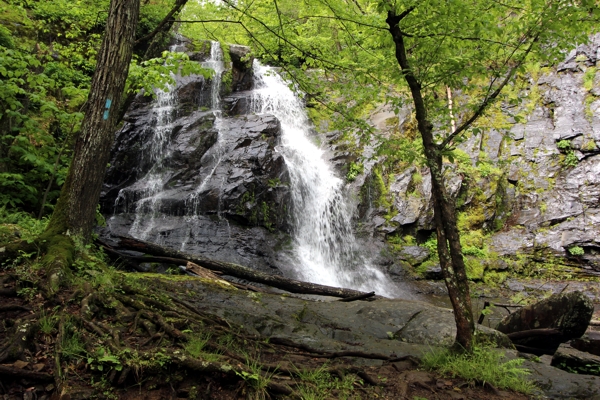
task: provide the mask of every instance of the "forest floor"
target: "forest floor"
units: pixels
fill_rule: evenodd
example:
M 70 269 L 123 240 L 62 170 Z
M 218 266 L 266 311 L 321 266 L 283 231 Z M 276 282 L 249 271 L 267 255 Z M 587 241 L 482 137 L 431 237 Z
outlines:
M 36 287 L 34 274 L 23 280 L 14 269 L 6 268 L 0 271 L 0 393 L 3 399 L 157 399 L 260 399 L 275 398 L 310 399 L 528 399 L 526 395 L 498 389 L 488 384 L 443 376 L 420 368 L 416 358 L 388 359 L 374 366 L 370 355 L 346 357 L 314 352 L 288 344 L 271 343 L 268 338 L 249 335 L 240 327 L 193 307 L 186 302 L 181 283 L 173 282 L 153 288 L 142 287 L 128 273 L 112 272 L 102 275 L 94 268 L 84 274 L 88 279 L 76 279 L 50 298 Z

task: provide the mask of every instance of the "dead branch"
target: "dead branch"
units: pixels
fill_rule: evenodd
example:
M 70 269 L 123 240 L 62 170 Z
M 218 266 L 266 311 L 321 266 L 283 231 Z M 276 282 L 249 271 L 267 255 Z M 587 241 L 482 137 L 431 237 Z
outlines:
M 516 340 L 533 337 L 542 336 L 561 336 L 563 333 L 558 330 L 550 328 L 546 328 L 542 329 L 535 329 L 523 331 L 515 332 L 506 335 L 512 340 Z
M 16 288 L 12 287 L 14 288 L 4 288 L 0 289 L 0 296 L 5 297 L 17 297 L 17 292 Z
M 0 365 L 0 376 L 13 378 L 14 379 L 28 379 L 38 381 L 46 382 L 50 382 L 54 380 L 54 376 L 50 374 L 22 369 L 17 368 L 4 365 Z
M 15 311 L 31 311 L 31 309 L 27 307 L 19 305 L 13 304 L 8 304 L 10 305 L 6 305 L 0 306 L 0 313 L 4 312 Z

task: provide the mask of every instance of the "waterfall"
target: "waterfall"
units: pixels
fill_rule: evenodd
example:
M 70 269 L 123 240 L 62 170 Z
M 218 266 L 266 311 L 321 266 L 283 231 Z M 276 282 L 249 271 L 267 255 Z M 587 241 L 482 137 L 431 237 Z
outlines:
M 153 166 L 143 179 L 138 183 L 142 188 L 140 198 L 136 203 L 135 218 L 129 233 L 135 238 L 147 240 L 154 229 L 160 223 L 156 221 L 160 214 L 161 194 L 164 190 L 164 186 L 170 176 L 165 167 L 165 162 L 170 155 L 167 149 L 172 128 L 172 118 L 176 102 L 176 98 L 174 93 L 175 85 L 169 85 L 166 90 L 156 90 L 156 101 L 153 110 L 156 115 L 156 123 L 149 152 L 149 156 Z M 214 75 L 211 81 L 211 108 L 215 116 L 215 125 L 219 134 L 217 142 L 214 146 L 216 150 L 212 155 L 214 164 L 211 168 L 211 172 L 203 180 L 186 202 L 186 214 L 193 217 L 198 204 L 198 196 L 201 192 L 205 183 L 210 179 L 220 161 L 221 153 L 220 141 L 222 126 L 220 89 L 221 91 L 221 75 L 225 69 L 222 54 L 222 50 L 219 42 L 212 41 L 209 59 L 202 63 L 202 67 L 214 70 Z M 169 51 L 173 51 L 178 48 L 175 44 Z M 182 245 L 181 250 L 185 248 L 185 241 Z M 120 195 L 117 202 L 121 200 Z
M 272 68 L 263 66 L 255 60 L 254 69 L 255 88 L 253 92 L 252 105 L 254 112 L 271 114 L 279 119 L 282 129 L 282 140 L 281 149 L 290 174 L 293 216 L 294 261 L 298 265 L 293 272 L 299 279 L 327 285 L 375 291 L 379 294 L 390 296 L 398 296 L 398 290 L 384 274 L 372 265 L 369 259 L 363 254 L 352 232 L 352 212 L 345 201 L 343 180 L 336 176 L 323 157 L 323 152 L 310 139 L 310 124 L 302 101 L 289 87 L 289 83 L 283 80 Z
M 399 296 L 399 289 L 376 267 L 355 238 L 352 229 L 352 210 L 345 200 L 344 181 L 337 176 L 323 157 L 323 151 L 310 140 L 311 124 L 305 112 L 303 102 L 282 78 L 272 68 L 263 66 L 255 61 L 254 68 L 255 89 L 251 93 L 251 108 L 254 113 L 274 115 L 281 124 L 281 144 L 275 149 L 283 155 L 290 178 L 290 211 L 293 245 L 291 251 L 280 253 L 284 258 L 289 256 L 287 275 L 310 282 L 369 291 L 392 297 Z M 211 112 L 215 115 L 214 128 L 217 133 L 216 142 L 202 156 L 196 180 L 184 188 L 166 187 L 176 172 L 169 165 L 171 141 L 175 124 L 172 119 L 176 109 L 175 87 L 156 92 L 157 98 L 152 109 L 155 119 L 151 143 L 147 144 L 144 156 L 152 165 L 148 173 L 125 191 L 121 190 L 115 203 L 122 204 L 135 199 L 135 218 L 128 233 L 134 237 L 162 243 L 168 235 L 157 234 L 169 217 L 161 211 L 163 199 L 172 199 L 177 190 L 183 190 L 186 194 L 182 211 L 183 223 L 176 228 L 185 231 L 177 244 L 181 251 L 194 241 L 200 219 L 199 210 L 206 188 L 211 187 L 211 196 L 215 196 L 214 189 L 220 187 L 216 216 L 217 229 L 225 229 L 225 238 L 233 239 L 227 218 L 221 216 L 221 199 L 224 186 L 228 183 L 226 175 L 219 168 L 226 158 L 225 152 L 233 138 L 229 137 L 230 126 L 238 125 L 237 119 L 222 116 L 221 76 L 225 69 L 219 42 L 212 42 L 210 57 L 202 65 L 215 71 L 211 83 Z M 217 172 L 223 181 L 214 183 Z
M 153 166 L 143 179 L 139 183 L 143 188 L 140 194 L 141 198 L 137 201 L 135 213 L 135 219 L 131 228 L 130 233 L 133 237 L 144 240 L 148 239 L 151 231 L 156 225 L 156 218 L 159 214 L 160 202 L 160 195 L 169 176 L 165 172 L 165 160 L 167 160 L 169 155 L 167 150 L 172 123 L 174 107 L 176 103 L 176 98 L 173 90 L 175 85 L 169 85 L 165 90 L 156 90 L 156 105 L 153 110 L 156 115 L 156 124 L 149 149 L 147 154 L 142 155 L 149 158 Z
M 202 67 L 214 70 L 214 75 L 211 82 L 211 110 L 215 118 L 214 126 L 217 132 L 217 141 L 207 153 L 203 156 L 202 163 L 204 171 L 200 171 L 200 175 L 204 177 L 185 201 L 186 205 L 186 214 L 185 219 L 189 226 L 189 232 L 187 238 L 181 243 L 180 251 L 185 251 L 188 239 L 192 236 L 193 224 L 197 223 L 198 217 L 197 211 L 201 200 L 200 196 L 217 169 L 221 162 L 224 150 L 223 143 L 227 130 L 227 126 L 222 115 L 221 92 L 221 87 L 222 75 L 225 70 L 222 49 L 218 41 L 212 41 L 211 45 L 210 58 L 202 63 Z M 220 202 L 217 214 L 221 222 Z M 229 230 L 228 221 L 224 219 L 228 229 Z
M 202 63 L 202 67 L 214 70 L 214 75 L 211 82 L 211 109 L 215 117 L 214 125 L 217 132 L 217 141 L 211 150 L 205 154 L 203 158 L 212 158 L 212 160 L 203 160 L 202 165 L 208 165 L 209 171 L 201 181 L 194 191 L 186 201 L 186 214 L 193 218 L 197 213 L 199 197 L 208 182 L 214 174 L 221 161 L 223 150 L 222 144 L 226 131 L 222 117 L 221 96 L 220 92 L 221 88 L 221 78 L 225 68 L 223 60 L 222 49 L 218 41 L 212 41 L 211 44 L 210 58 Z M 186 247 L 183 245 L 181 251 Z

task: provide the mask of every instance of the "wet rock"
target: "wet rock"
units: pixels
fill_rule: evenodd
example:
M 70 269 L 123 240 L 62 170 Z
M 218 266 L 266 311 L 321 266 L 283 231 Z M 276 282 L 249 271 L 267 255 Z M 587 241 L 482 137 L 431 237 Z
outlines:
M 253 57 L 251 57 L 251 48 L 247 46 L 236 44 L 228 45 L 229 49 L 229 53 L 232 61 L 236 67 L 241 68 L 248 69 L 252 67 Z
M 583 352 L 586 352 L 600 357 L 600 332 L 594 331 L 590 331 L 580 338 L 571 341 L 571 347 L 572 347 Z
M 544 363 L 531 361 L 526 360 L 522 365 L 532 372 L 529 378 L 540 390 L 545 398 L 570 400 L 574 399 L 591 400 L 600 400 L 600 378 L 595 376 L 573 374 L 551 366 Z
M 253 84 L 253 77 L 252 66 L 254 58 L 251 55 L 251 50 L 249 47 L 235 44 L 232 44 L 228 46 L 229 48 L 229 54 L 232 61 L 232 86 L 231 88 L 233 92 L 240 91 L 245 91 L 251 89 Z
M 164 246 L 195 254 L 201 254 L 205 257 L 239 264 L 271 274 L 279 274 L 286 266 L 287 261 L 278 251 L 290 243 L 290 236 L 282 232 L 272 232 L 260 226 L 250 227 L 219 215 L 200 215 L 193 217 L 170 215 L 164 215 L 157 219 L 155 225 L 149 231 L 151 239 Z M 135 221 L 135 214 L 117 214 L 107 219 L 107 230 L 100 234 L 107 239 L 112 235 L 126 236 L 130 234 L 131 227 Z
M 131 117 L 117 133 L 109 167 L 106 174 L 101 197 L 101 206 L 104 213 L 110 214 L 123 210 L 115 207 L 124 207 L 128 210 L 142 195 L 144 185 L 135 183 L 148 173 L 155 163 L 151 153 L 154 144 L 153 140 L 157 117 L 151 103 L 145 103 L 143 109 L 135 108 L 135 117 Z M 217 132 L 213 127 L 214 121 L 214 115 L 210 112 L 197 111 L 186 117 L 175 121 L 170 129 L 164 133 L 171 147 L 176 154 L 175 162 L 181 165 L 191 162 L 191 169 L 199 166 L 200 157 L 216 142 Z M 130 187 L 138 194 L 133 194 L 126 203 L 120 204 L 116 202 L 121 190 Z M 180 175 L 191 175 L 185 171 L 180 171 Z M 174 171 L 174 177 L 179 174 Z
M 211 80 L 200 76 L 191 75 L 186 77 L 178 77 L 177 81 L 177 85 L 175 89 L 176 108 L 174 110 L 173 118 L 179 118 L 190 114 L 194 111 L 201 109 L 210 109 L 212 101 L 211 90 Z
M 406 278 L 407 274 L 407 271 L 411 271 L 412 270 L 412 266 L 408 263 L 401 260 L 390 265 L 387 269 L 388 273 L 393 277 L 397 277 Z
M 268 228 L 283 227 L 286 223 L 285 199 L 288 194 L 287 183 L 289 179 L 283 158 L 275 149 L 279 139 L 279 123 L 273 116 L 245 116 L 222 120 L 220 134 L 212 125 L 212 113 L 199 113 L 200 117 L 178 120 L 182 125 L 167 145 L 166 151 L 170 156 L 163 175 L 165 188 L 157 198 L 148 203 L 168 215 L 220 214 L 249 225 L 262 225 Z M 119 150 L 115 157 L 106 179 L 103 203 L 106 209 L 112 205 L 114 212 L 135 212 L 139 200 L 143 198 L 150 183 L 142 178 L 153 164 L 143 165 L 126 146 L 132 141 L 130 136 L 118 142 Z M 137 164 L 135 174 L 127 170 Z M 135 183 L 125 187 L 126 183 L 138 178 Z M 125 182 L 117 182 L 123 177 L 127 177 Z M 137 130 L 132 132 L 128 129 L 135 137 Z M 114 187 L 109 186 L 115 181 Z
M 424 273 L 423 274 L 424 278 L 430 280 L 442 280 L 444 279 L 441 267 L 438 263 L 434 266 L 428 267 Z
M 235 92 L 223 98 L 223 107 L 225 112 L 230 116 L 234 116 L 238 115 L 249 114 L 251 111 L 252 102 L 251 101 L 251 92 L 247 91 L 240 92 Z
M 247 115 L 249 102 L 243 107 L 236 105 L 237 109 L 230 117 L 216 118 L 214 111 L 206 111 L 212 102 L 211 85 L 200 76 L 178 77 L 173 99 L 156 108 L 156 101 L 139 95 L 125 117 L 125 123 L 117 134 L 101 197 L 101 207 L 104 214 L 114 215 L 109 224 L 114 234 L 134 234 L 144 239 L 220 259 L 254 267 L 268 272 L 279 273 L 276 268 L 285 264 L 273 249 L 281 249 L 283 243 L 289 240 L 289 177 L 282 154 L 276 149 L 280 141 L 281 129 L 279 121 L 271 115 Z M 249 92 L 238 94 L 237 99 L 248 100 Z
M 562 343 L 553 356 L 551 365 L 570 372 L 575 372 L 580 374 L 584 374 L 600 376 L 600 356 L 581 351 L 568 344 Z
M 419 246 L 405 246 L 398 252 L 398 257 L 403 260 L 414 266 L 420 264 L 430 257 L 430 252 L 427 248 Z
M 536 336 L 513 341 L 523 346 L 555 350 L 559 344 L 568 340 L 581 337 L 585 332 L 591 319 L 594 309 L 592 301 L 580 291 L 575 292 L 553 295 L 546 299 L 534 304 L 522 308 L 505 317 L 499 324 L 496 329 L 506 334 L 537 329 L 549 328 L 558 330 L 561 334 L 542 337 Z

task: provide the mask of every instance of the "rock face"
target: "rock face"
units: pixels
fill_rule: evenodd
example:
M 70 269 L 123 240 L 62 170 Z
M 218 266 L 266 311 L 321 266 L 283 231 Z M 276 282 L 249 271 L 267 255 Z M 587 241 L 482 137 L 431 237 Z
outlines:
M 544 337 L 540 336 L 530 337 L 513 341 L 524 346 L 555 350 L 562 342 L 581 337 L 585 332 L 591 319 L 594 309 L 592 301 L 580 291 L 570 293 L 554 295 L 537 303 L 522 308 L 512 313 L 503 319 L 496 328 L 500 331 L 507 334 L 524 331 L 549 328 L 558 330 L 562 334 L 558 337 L 554 336 Z
M 161 93 L 156 101 L 147 96 L 138 96 L 126 114 L 124 126 L 118 131 L 101 198 L 102 211 L 108 218 L 109 231 L 113 234 L 132 235 L 180 249 L 273 272 L 277 264 L 276 248 L 281 248 L 288 239 L 288 213 L 286 207 L 289 203 L 288 174 L 284 159 L 277 150 L 281 133 L 279 120 L 269 115 L 251 115 L 232 111 L 229 116 L 222 116 L 220 111 L 212 110 L 215 84 L 201 76 L 178 77 L 170 96 Z M 233 68 L 237 77 L 230 86 L 247 90 L 252 72 L 246 60 L 248 49 L 241 46 L 232 46 L 232 65 L 226 65 L 225 76 Z M 201 51 L 188 53 L 193 60 L 206 61 L 208 45 L 196 45 Z M 249 92 L 237 92 L 231 97 L 246 104 L 246 112 L 251 102 Z M 227 86 L 222 84 L 220 96 L 231 102 Z M 183 41 L 182 47 L 189 50 L 192 44 Z
M 290 227 L 285 205 L 289 203 L 288 174 L 277 148 L 279 137 L 277 122 L 271 118 L 252 116 L 252 59 L 248 48 L 231 45 L 228 49 L 230 62 L 221 92 L 224 118 L 216 122 L 211 107 L 211 82 L 201 77 L 179 78 L 175 91 L 176 104 L 170 112 L 172 122 L 165 134 L 164 150 L 174 156 L 162 166 L 166 191 L 159 197 L 147 194 L 152 183 L 146 178 L 156 164 L 152 151 L 155 129 L 159 117 L 155 102 L 145 97 L 138 97 L 126 116 L 126 123 L 119 132 L 101 203 L 103 213 L 117 215 L 109 222 L 122 234 L 134 227 L 146 229 L 148 235 L 191 251 L 205 251 L 229 261 L 270 269 L 278 263 L 274 250 L 266 248 L 274 243 L 277 248 L 285 248 Z M 463 156 L 458 163 L 447 165 L 447 190 L 456 200 L 462 215 L 458 222 L 467 237 L 465 246 L 470 279 L 484 279 L 484 273 L 500 274 L 511 268 L 523 268 L 524 260 L 569 264 L 600 271 L 600 76 L 596 71 L 600 38 L 597 34 L 591 44 L 575 49 L 558 68 L 532 71 L 528 85 L 513 89 L 523 100 L 519 113 L 523 121 L 517 124 L 507 112 L 494 118 L 481 135 L 469 138 L 459 146 Z M 380 265 L 402 280 L 402 264 L 421 265 L 435 277 L 435 262 L 420 245 L 432 235 L 431 181 L 427 168 L 412 166 L 390 172 L 371 158 L 373 149 L 365 148 L 364 172 L 348 185 L 355 191 L 360 232 L 366 237 L 403 239 L 406 235 L 413 236 L 393 257 L 382 256 Z M 348 171 L 350 163 L 359 162 L 354 146 L 341 141 L 341 132 L 331 132 L 322 136 L 331 162 L 343 175 Z M 413 128 L 410 108 L 403 109 L 396 115 L 383 107 L 373 117 L 373 123 L 383 131 L 392 126 L 409 135 Z M 210 43 L 185 41 L 177 49 L 185 51 L 195 60 L 205 62 L 210 56 Z M 141 224 L 132 214 L 139 206 L 146 214 L 164 217 L 166 230 Z M 198 218 L 202 225 L 185 230 L 177 218 Z M 257 238 L 258 244 L 243 244 L 248 237 Z
M 557 67 L 532 69 L 525 86 L 510 88 L 523 102 L 517 111 L 506 107 L 487 119 L 481 135 L 469 137 L 459 147 L 457 164 L 446 164 L 447 188 L 461 212 L 458 225 L 468 237 L 467 247 L 482 250 L 508 262 L 504 267 L 516 267 L 520 257 L 580 266 L 600 272 L 600 124 L 600 75 L 597 71 L 600 37 L 599 33 L 591 38 L 591 44 L 578 47 Z M 402 238 L 408 234 L 421 243 L 432 234 L 431 182 L 427 168 L 409 167 L 384 171 L 386 167 L 365 161 L 365 175 L 357 178 L 355 185 L 361 196 L 360 214 L 366 234 Z M 390 109 L 383 107 L 372 116 L 372 123 L 384 133 L 408 136 L 416 135 L 410 108 L 395 115 Z M 486 237 L 485 242 L 472 240 L 476 231 Z M 509 114 L 518 114 L 523 118 L 517 123 Z M 466 256 L 477 258 L 476 250 Z M 497 270 L 493 262 L 486 269 Z
M 600 332 L 595 331 L 591 331 L 587 333 L 582 337 L 571 341 L 571 346 L 576 349 L 585 352 L 598 356 L 600 356 Z

